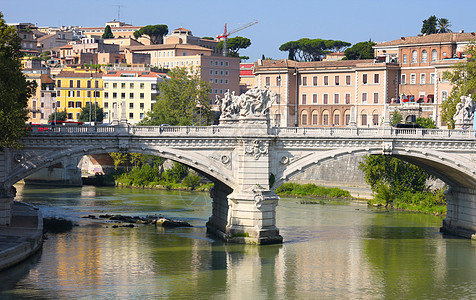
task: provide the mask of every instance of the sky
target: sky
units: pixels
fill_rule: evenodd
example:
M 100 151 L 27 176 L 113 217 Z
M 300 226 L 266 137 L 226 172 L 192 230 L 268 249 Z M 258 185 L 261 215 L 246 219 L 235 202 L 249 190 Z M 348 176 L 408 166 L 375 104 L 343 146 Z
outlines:
M 448 18 L 455 33 L 462 29 L 466 32 L 476 31 L 476 0 L 402 0 L 398 1 L 354 0 L 323 1 L 319 0 L 296 0 L 292 1 L 276 0 L 243 0 L 239 1 L 215 0 L 182 0 L 178 1 L 168 0 L 81 0 L 77 1 L 29 0 L 0 0 L 0 9 L 7 23 L 29 22 L 41 26 L 63 26 L 76 25 L 85 27 L 104 26 L 107 21 L 120 18 L 123 22 L 139 26 L 162 24 L 167 24 L 170 31 L 181 26 L 190 30 L 194 36 L 216 36 L 224 32 L 224 24 L 227 23 L 229 31 L 256 20 L 258 23 L 239 32 L 232 36 L 241 36 L 249 38 L 252 44 L 249 48 L 240 51 L 240 55 L 250 56 L 249 62 L 253 62 L 264 56 L 276 59 L 287 58 L 287 52 L 279 51 L 279 47 L 284 43 L 302 38 L 314 38 L 340 40 L 352 43 L 371 40 L 377 42 L 390 41 L 405 36 L 414 36 L 420 33 L 423 20 L 433 15 L 439 18 Z

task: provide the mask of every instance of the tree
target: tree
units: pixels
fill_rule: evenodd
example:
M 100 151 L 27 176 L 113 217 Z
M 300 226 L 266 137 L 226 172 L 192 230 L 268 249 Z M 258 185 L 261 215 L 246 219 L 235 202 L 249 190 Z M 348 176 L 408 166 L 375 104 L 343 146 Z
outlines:
M 375 57 L 374 52 L 373 46 L 377 44 L 375 43 L 370 40 L 366 42 L 360 42 L 355 44 L 351 47 L 347 49 L 344 52 L 346 61 L 347 60 L 353 60 L 372 59 Z
M 80 115 L 78 119 L 79 122 L 90 122 L 88 121 L 95 122 L 102 122 L 104 117 L 103 108 L 99 107 L 96 102 L 95 106 L 89 102 L 82 108 Z M 91 120 L 90 117 L 90 110 L 91 112 Z M 96 117 L 94 117 L 94 112 L 95 114 Z
M 452 90 L 447 100 L 442 102 L 442 118 L 450 128 L 454 128 L 454 122 L 453 117 L 456 112 L 456 106 L 461 100 L 461 96 L 466 96 L 470 94 L 476 94 L 476 42 L 472 41 L 468 46 L 465 51 L 467 59 L 465 61 L 458 63 L 453 66 L 451 71 L 447 71 L 443 73 L 443 79 L 449 81 L 453 86 Z
M 104 32 L 102 36 L 102 39 L 110 39 L 114 38 L 114 36 L 111 29 L 110 25 L 107 25 L 105 28 Z
M 438 21 L 438 33 L 444 33 L 453 32 L 448 28 L 451 27 L 451 23 L 448 19 L 444 18 L 439 18 Z
M 240 57 L 238 52 L 240 49 L 244 49 L 248 48 L 251 44 L 251 43 L 250 39 L 239 36 L 227 39 L 227 56 L 234 57 Z M 220 41 L 217 46 L 218 49 L 221 53 L 223 50 L 223 41 Z
M 22 55 L 20 51 L 21 47 L 21 40 L 18 36 L 15 28 L 6 24 L 3 18 L 3 15 L 0 11 L 0 151 L 5 147 L 19 147 L 18 140 L 27 134 L 25 127 L 25 123 L 28 119 L 28 112 L 27 110 L 28 100 L 33 94 L 36 88 L 36 82 L 27 81 L 21 70 L 21 64 L 20 60 Z
M 65 110 L 61 110 L 63 111 L 57 111 L 56 114 L 56 121 L 66 121 L 67 117 L 67 114 Z M 54 121 L 55 119 L 55 113 L 53 113 L 49 115 L 48 120 L 50 121 Z
M 424 34 L 433 34 L 438 32 L 437 29 L 437 20 L 438 20 L 435 15 L 429 17 L 429 18 L 422 21 L 423 23 L 421 30 L 421 33 Z
M 303 38 L 296 41 L 292 41 L 282 44 L 279 48 L 280 51 L 288 51 L 288 59 L 292 60 L 301 61 L 318 61 L 322 60 L 324 56 L 328 53 L 335 52 L 341 52 L 347 47 L 351 45 L 350 43 L 342 41 L 336 40 L 310 39 L 308 38 Z
M 418 117 L 417 119 L 416 117 L 416 124 L 417 124 L 424 128 L 436 129 L 437 127 L 434 120 L 431 118 Z
M 198 74 L 190 74 L 187 68 L 173 68 L 169 73 L 170 79 L 160 82 L 158 86 L 160 93 L 153 108 L 140 123 L 140 125 L 157 125 L 166 124 L 178 126 L 195 125 L 207 125 L 211 124 L 213 119 L 211 110 L 209 97 L 210 87 L 209 83 L 202 81 Z
M 162 44 L 163 42 L 163 36 L 168 34 L 168 26 L 163 24 L 161 25 L 148 25 L 134 32 L 134 37 L 137 39 L 145 35 L 148 37 L 152 44 Z
M 396 124 L 400 124 L 402 122 L 403 118 L 402 114 L 397 110 L 395 110 L 392 115 L 390 123 L 391 123 L 391 126 L 395 126 Z

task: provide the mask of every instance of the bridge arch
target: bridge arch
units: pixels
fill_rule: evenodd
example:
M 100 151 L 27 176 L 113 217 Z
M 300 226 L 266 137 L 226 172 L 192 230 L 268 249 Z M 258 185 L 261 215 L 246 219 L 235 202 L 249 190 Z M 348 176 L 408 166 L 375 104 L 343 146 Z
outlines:
M 450 158 L 447 158 L 445 153 L 430 150 L 412 149 L 394 149 L 389 153 L 384 153 L 414 164 L 422 168 L 452 187 L 465 188 L 472 189 L 476 184 L 476 170 L 474 167 L 474 162 L 462 155 L 454 155 Z M 328 161 L 356 155 L 361 156 L 368 154 L 371 155 L 383 154 L 381 147 L 372 147 L 370 148 L 341 148 L 311 154 L 303 158 L 289 164 L 288 166 L 277 173 L 274 189 L 278 187 L 295 176 L 315 165 L 320 165 Z
M 231 170 L 223 167 L 223 163 L 199 154 L 167 147 L 154 148 L 136 147 L 129 147 L 128 152 L 147 154 L 162 157 L 174 161 L 179 162 L 193 169 L 202 173 L 208 178 L 214 182 L 218 182 L 231 189 L 235 189 L 235 184 Z M 18 166 L 12 170 L 9 177 L 4 184 L 6 188 L 42 169 L 52 166 L 63 161 L 69 157 L 77 157 L 87 155 L 101 154 L 115 152 L 124 152 L 118 147 L 83 148 L 77 147 L 66 150 L 60 151 L 51 150 L 46 152 L 41 156 L 26 158 L 22 159 Z

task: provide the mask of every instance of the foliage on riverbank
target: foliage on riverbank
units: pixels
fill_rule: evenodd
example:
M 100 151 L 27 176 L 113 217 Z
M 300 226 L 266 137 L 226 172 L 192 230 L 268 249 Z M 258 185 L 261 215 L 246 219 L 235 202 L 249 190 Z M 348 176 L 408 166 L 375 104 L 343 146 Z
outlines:
M 317 186 L 314 184 L 300 184 L 289 182 L 282 185 L 275 190 L 276 194 L 281 195 L 291 196 L 306 197 L 314 197 L 337 198 L 352 198 L 349 192 L 336 187 L 331 188 L 327 187 Z
M 387 202 L 384 197 L 380 197 L 382 192 L 376 195 L 374 199 L 368 201 L 369 204 L 376 206 L 384 206 L 407 211 L 419 212 L 438 215 L 445 215 L 447 210 L 446 201 L 443 188 L 435 191 L 411 192 L 405 192 L 397 196 L 394 196 L 393 200 Z M 387 193 L 386 191 L 382 193 Z
M 133 167 L 129 172 L 125 172 L 116 176 L 116 186 L 126 187 L 149 188 L 173 190 L 185 190 L 208 191 L 213 185 L 213 183 L 202 183 L 202 178 L 193 171 L 190 170 L 185 166 L 175 161 L 173 167 L 161 173 L 159 172 L 160 167 L 156 163 L 152 166 L 148 163 L 143 163 L 142 165 Z

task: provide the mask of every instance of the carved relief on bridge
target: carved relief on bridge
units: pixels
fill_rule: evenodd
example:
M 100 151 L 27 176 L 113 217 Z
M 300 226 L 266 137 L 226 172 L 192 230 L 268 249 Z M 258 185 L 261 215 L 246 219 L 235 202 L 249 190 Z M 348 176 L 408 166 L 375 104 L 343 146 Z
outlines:
M 269 149 L 268 142 L 258 140 L 254 140 L 246 143 L 244 149 L 245 155 L 249 155 L 254 156 L 255 160 L 259 160 L 259 158 L 263 155 L 267 155 Z

